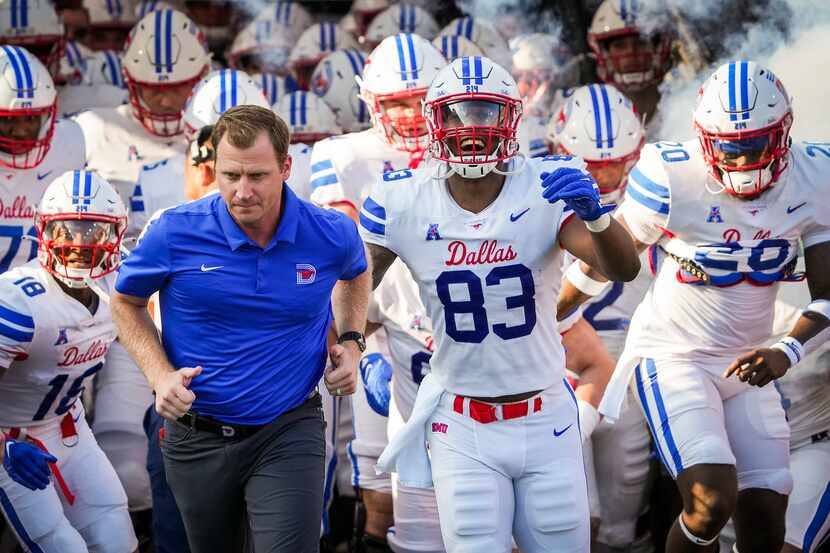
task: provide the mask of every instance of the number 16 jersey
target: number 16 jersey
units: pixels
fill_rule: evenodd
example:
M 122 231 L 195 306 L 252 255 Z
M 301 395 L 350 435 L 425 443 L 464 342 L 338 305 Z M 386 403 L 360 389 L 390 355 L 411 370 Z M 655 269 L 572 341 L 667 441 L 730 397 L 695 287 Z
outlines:
M 45 423 L 66 414 L 80 395 L 91 377 L 101 368 L 107 351 L 116 334 L 108 305 L 101 300 L 94 315 L 78 301 L 67 295 L 51 275 L 41 268 L 37 259 L 0 275 L 0 365 L 5 371 L 0 380 L 0 427 L 26 427 Z M 111 292 L 112 275 L 96 281 L 107 293 Z
M 516 174 L 507 177 L 499 196 L 479 214 L 464 210 L 451 198 L 446 181 L 432 178 L 435 166 L 386 173 L 375 185 L 359 213 L 361 233 L 365 242 L 388 248 L 402 258 L 417 283 L 420 296 L 432 322 L 435 351 L 430 361 L 431 372 L 445 390 L 459 395 L 489 397 L 546 389 L 564 377 L 564 354 L 557 327 L 555 306 L 562 276 L 562 251 L 558 243 L 558 233 L 571 214 L 562 202 L 550 203 L 543 199 L 540 174 L 562 167 L 584 167 L 582 160 L 561 156 L 531 159 Z

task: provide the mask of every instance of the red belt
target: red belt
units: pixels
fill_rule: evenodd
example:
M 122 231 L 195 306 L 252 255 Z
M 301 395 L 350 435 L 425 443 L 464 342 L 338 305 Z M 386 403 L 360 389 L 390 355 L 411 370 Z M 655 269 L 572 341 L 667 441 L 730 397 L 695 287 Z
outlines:
M 494 404 L 483 402 L 466 397 L 456 395 L 453 402 L 453 410 L 460 414 L 469 416 L 478 422 L 485 424 L 500 420 L 507 420 L 524 417 L 531 413 L 541 411 L 542 399 L 538 396 L 520 402 L 503 404 Z M 465 413 L 465 403 L 469 404 Z
M 69 504 L 73 505 L 75 501 L 75 497 L 70 490 L 61 472 L 56 463 L 49 463 L 49 468 L 59 488 Z M 77 444 L 77 432 L 71 412 L 65 415 L 61 420 L 60 425 L 62 438 L 66 444 L 68 440 Z M 27 434 L 24 439 L 29 441 L 45 453 L 51 454 L 42 441 Z M 18 426 L 10 429 L 8 434 L 9 438 L 17 440 L 21 434 L 21 430 Z

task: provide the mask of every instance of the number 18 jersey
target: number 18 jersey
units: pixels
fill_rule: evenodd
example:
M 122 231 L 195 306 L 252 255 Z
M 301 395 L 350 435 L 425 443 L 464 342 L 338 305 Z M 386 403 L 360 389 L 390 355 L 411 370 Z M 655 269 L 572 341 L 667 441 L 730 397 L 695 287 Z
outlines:
M 434 353 L 430 361 L 431 373 L 446 390 L 459 395 L 489 397 L 546 389 L 564 377 L 564 354 L 557 327 L 555 306 L 562 276 L 562 251 L 558 243 L 558 231 L 570 216 L 562 202 L 551 204 L 543 199 L 540 174 L 561 167 L 584 167 L 582 160 L 561 156 L 531 159 L 512 176 L 508 176 L 498 197 L 479 214 L 463 210 L 451 197 L 445 180 L 432 179 L 433 164 L 415 171 L 406 170 L 387 173 L 376 183 L 359 214 L 363 240 L 385 247 L 397 254 L 410 270 L 433 325 Z
M 83 304 L 66 294 L 50 274 L 41 268 L 37 259 L 0 275 L 0 366 L 6 370 L 0 378 L 0 427 L 26 427 L 45 423 L 66 413 L 82 392 L 89 378 L 102 368 L 105 355 L 116 334 L 108 305 L 101 301 L 94 316 Z M 111 293 L 113 275 L 97 281 L 107 293 Z

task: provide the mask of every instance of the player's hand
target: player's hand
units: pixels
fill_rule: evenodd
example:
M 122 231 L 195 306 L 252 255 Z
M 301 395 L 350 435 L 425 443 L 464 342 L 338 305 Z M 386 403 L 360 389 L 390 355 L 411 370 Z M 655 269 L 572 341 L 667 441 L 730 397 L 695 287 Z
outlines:
M 202 367 L 188 367 L 167 373 L 156 382 L 154 389 L 156 396 L 155 404 L 157 412 L 163 417 L 169 420 L 176 420 L 184 415 L 190 408 L 196 397 L 189 387 L 193 379 L 202 372 Z
M 551 203 L 562 201 L 575 212 L 578 217 L 584 221 L 594 221 L 600 218 L 603 214 L 613 210 L 615 205 L 602 206 L 600 199 L 599 191 L 593 177 L 586 171 L 579 169 L 567 167 L 561 167 L 550 173 L 545 172 L 540 175 L 542 181 L 543 197 Z
M 364 386 L 368 402 L 371 408 L 377 413 L 385 417 L 389 416 L 390 388 L 390 383 L 393 371 L 391 366 L 381 353 L 370 353 L 362 358 L 359 365 L 360 373 Z
M 327 370 L 324 378 L 325 384 L 329 392 L 334 396 L 352 395 L 355 392 L 357 383 L 357 374 L 358 364 L 360 357 L 360 352 L 356 343 L 350 340 L 342 344 L 334 344 L 329 350 L 330 358 L 333 364 L 332 368 Z
M 775 379 L 780 378 L 786 373 L 790 366 L 790 361 L 785 353 L 777 349 L 761 348 L 738 357 L 724 372 L 724 378 L 728 378 L 734 374 L 742 381 L 758 387 L 762 387 Z
M 49 463 L 57 463 L 57 458 L 29 443 L 6 438 L 4 449 L 3 465 L 12 480 L 31 490 L 44 490 L 50 483 L 50 472 Z

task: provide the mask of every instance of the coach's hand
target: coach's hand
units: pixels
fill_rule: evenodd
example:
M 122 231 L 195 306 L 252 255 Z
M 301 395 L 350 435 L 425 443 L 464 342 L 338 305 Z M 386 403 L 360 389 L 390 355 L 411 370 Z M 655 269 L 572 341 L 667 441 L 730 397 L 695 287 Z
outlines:
M 340 344 L 335 344 L 329 349 L 329 353 L 333 366 L 325 375 L 324 380 L 328 391 L 334 396 L 352 395 L 356 390 L 358 365 L 361 353 L 356 343 L 350 340 Z
M 748 353 L 737 358 L 726 370 L 723 375 L 726 379 L 736 373 L 739 379 L 752 385 L 761 387 L 775 379 L 781 378 L 786 373 L 790 366 L 790 361 L 785 353 L 777 349 L 761 348 Z
M 163 417 L 169 420 L 176 420 L 185 414 L 190 408 L 196 396 L 189 388 L 193 378 L 199 375 L 203 371 L 201 366 L 193 368 L 187 367 L 171 372 L 166 372 L 155 384 L 154 389 L 156 396 L 155 404 L 157 412 Z

